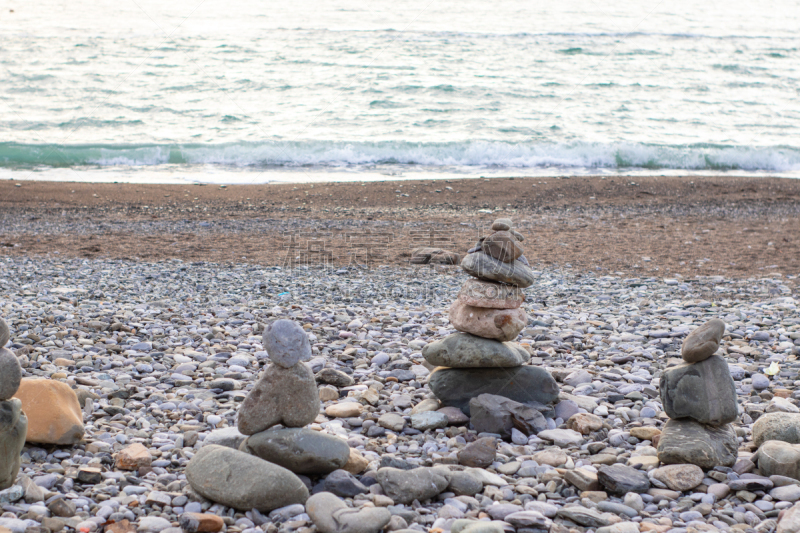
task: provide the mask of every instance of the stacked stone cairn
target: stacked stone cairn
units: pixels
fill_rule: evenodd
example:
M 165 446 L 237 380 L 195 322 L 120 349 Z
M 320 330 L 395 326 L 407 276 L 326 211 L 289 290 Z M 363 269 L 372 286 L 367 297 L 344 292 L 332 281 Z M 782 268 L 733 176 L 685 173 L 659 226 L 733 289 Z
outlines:
M 719 319 L 712 319 L 693 331 L 685 340 L 682 347 L 682 356 L 685 364 L 666 370 L 661 377 L 660 394 L 664 410 L 670 419 L 663 428 L 657 448 L 658 458 L 662 464 L 692 464 L 705 469 L 711 469 L 718 466 L 733 467 L 738 455 L 738 442 L 735 430 L 731 423 L 738 418 L 737 393 L 727 362 L 720 355 L 715 355 L 725 331 L 725 323 Z
M 475 430 L 511 437 L 515 428 L 529 436 L 547 428 L 544 413 L 552 413 L 551 405 L 558 399 L 559 389 L 554 379 L 545 369 L 526 365 L 530 359 L 529 351 L 513 341 L 527 324 L 528 318 L 521 305 L 526 297 L 521 289 L 528 287 L 534 282 L 534 275 L 520 247 L 524 237 L 513 229 L 510 219 L 497 219 L 491 226 L 492 232 L 471 249 L 461 263 L 461 267 L 474 278 L 466 281 L 449 311 L 450 324 L 459 332 L 423 347 L 423 355 L 430 364 L 438 367 L 430 377 L 429 386 L 444 406 L 457 408 L 470 417 Z
M 21 451 L 24 446 L 27 432 L 28 422 L 26 415 L 22 410 L 22 402 L 14 397 L 21 383 L 21 368 L 15 354 L 5 348 L 10 336 L 8 326 L 4 320 L 0 318 L 0 490 L 5 490 L 14 484 L 21 465 Z
M 247 511 L 254 509 L 265 512 L 295 504 L 306 504 L 319 530 L 328 533 L 353 530 L 356 524 L 368 522 L 378 531 L 391 519 L 390 513 L 384 509 L 350 509 L 335 495 L 326 492 L 309 499 L 308 485 L 297 475 L 318 475 L 327 474 L 346 467 L 351 457 L 350 446 L 340 438 L 304 428 L 320 415 L 320 399 L 314 375 L 304 361 L 310 360 L 312 351 L 307 334 L 295 321 L 280 319 L 265 327 L 263 343 L 271 361 L 244 401 L 238 413 L 238 432 L 233 431 L 241 442 L 236 450 L 230 443 L 204 445 L 187 465 L 186 476 L 193 489 L 205 498 L 230 507 Z

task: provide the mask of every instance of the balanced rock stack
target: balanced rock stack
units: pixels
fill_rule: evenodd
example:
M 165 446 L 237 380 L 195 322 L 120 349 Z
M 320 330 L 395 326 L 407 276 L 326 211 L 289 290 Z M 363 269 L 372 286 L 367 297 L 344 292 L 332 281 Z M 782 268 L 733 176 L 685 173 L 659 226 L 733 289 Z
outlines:
M 22 410 L 22 403 L 19 399 L 13 398 L 21 383 L 21 368 L 15 355 L 5 347 L 9 339 L 9 329 L 5 321 L 0 318 L 0 490 L 5 490 L 13 485 L 19 471 L 21 463 L 21 451 L 25 443 L 28 423 L 26 416 Z
M 738 454 L 738 442 L 736 433 L 731 423 L 738 418 L 737 393 L 727 362 L 718 355 L 714 355 L 725 331 L 725 323 L 719 319 L 712 319 L 693 331 L 686 339 L 682 347 L 682 358 L 687 363 L 664 371 L 660 382 L 660 394 L 664 410 L 670 419 L 663 428 L 658 445 L 658 459 L 665 464 L 693 464 L 705 469 L 710 469 L 719 466 L 732 466 L 736 461 Z
M 315 420 L 320 412 L 320 402 L 314 374 L 304 362 L 311 358 L 311 348 L 306 332 L 294 321 L 281 319 L 264 328 L 263 343 L 271 362 L 244 401 L 238 413 L 238 430 L 248 436 L 237 450 L 219 445 L 205 445 L 192 459 L 186 469 L 187 478 L 194 489 L 208 499 L 237 509 L 267 511 L 292 504 L 305 502 L 309 495 L 308 489 L 295 474 L 325 474 L 344 467 L 350 458 L 350 446 L 340 438 L 303 428 Z
M 545 420 L 538 409 L 549 409 L 548 405 L 556 401 L 559 392 L 556 382 L 548 372 L 540 367 L 522 366 L 531 359 L 527 350 L 513 341 L 527 324 L 528 317 L 521 305 L 525 298 L 521 289 L 531 285 L 535 279 L 519 244 L 524 238 L 512 228 L 510 219 L 497 219 L 492 226 L 493 233 L 481 240 L 467 255 L 461 263 L 462 268 L 473 277 L 464 284 L 449 312 L 450 322 L 458 332 L 424 347 L 423 355 L 429 363 L 438 367 L 430 376 L 429 387 L 445 406 L 457 407 L 472 418 L 476 429 L 508 436 L 514 418 L 518 426 L 523 418 L 529 433 L 544 429 Z M 497 416 L 483 416 L 487 410 L 495 413 L 499 410 L 511 413 L 503 427 L 483 427 L 483 421 L 498 420 Z

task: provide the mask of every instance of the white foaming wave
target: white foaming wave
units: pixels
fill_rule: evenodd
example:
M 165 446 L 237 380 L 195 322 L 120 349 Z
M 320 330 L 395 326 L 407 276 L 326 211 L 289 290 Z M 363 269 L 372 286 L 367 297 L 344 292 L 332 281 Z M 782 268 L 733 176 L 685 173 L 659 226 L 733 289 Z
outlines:
M 298 141 L 294 142 L 235 143 L 217 145 L 180 145 L 59 147 L 59 154 L 67 154 L 73 165 L 126 166 L 146 166 L 172 164 L 217 165 L 240 167 L 337 167 L 383 165 L 417 165 L 429 167 L 472 167 L 517 168 L 549 167 L 614 169 L 643 168 L 651 169 L 734 170 L 785 172 L 800 171 L 800 147 L 749 147 L 706 145 L 674 146 L 627 143 L 511 143 L 496 141 L 471 141 L 447 143 L 369 142 Z M 49 161 L 38 161 L 46 166 Z

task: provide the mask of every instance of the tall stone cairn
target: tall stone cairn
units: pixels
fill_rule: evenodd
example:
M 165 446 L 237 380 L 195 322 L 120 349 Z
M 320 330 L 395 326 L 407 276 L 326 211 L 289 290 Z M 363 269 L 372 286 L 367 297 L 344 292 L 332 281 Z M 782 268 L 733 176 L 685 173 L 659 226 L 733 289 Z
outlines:
M 528 317 L 521 305 L 526 298 L 522 290 L 534 284 L 535 276 L 522 252 L 523 235 L 513 229 L 510 219 L 496 219 L 491 227 L 492 232 L 471 249 L 462 261 L 460 266 L 473 277 L 465 282 L 449 311 L 450 324 L 459 332 L 425 346 L 422 354 L 429 363 L 438 367 L 431 375 L 428 385 L 443 405 L 457 407 L 471 417 L 477 430 L 476 419 L 503 418 L 520 418 L 514 426 L 526 428 L 526 433 L 534 433 L 542 429 L 538 421 L 545 421 L 540 412 L 557 400 L 559 391 L 555 380 L 545 369 L 528 365 L 531 356 L 526 349 L 514 341 L 527 324 Z M 490 411 L 492 416 L 484 416 Z

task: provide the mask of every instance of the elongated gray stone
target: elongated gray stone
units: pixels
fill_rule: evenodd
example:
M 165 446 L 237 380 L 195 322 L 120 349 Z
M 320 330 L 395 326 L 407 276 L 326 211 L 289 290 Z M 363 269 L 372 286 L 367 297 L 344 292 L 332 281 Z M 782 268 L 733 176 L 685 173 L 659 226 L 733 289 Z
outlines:
M 206 498 L 213 501 L 236 509 L 245 510 L 258 509 L 261 513 L 289 505 L 305 503 L 309 495 L 308 489 L 296 475 L 284 468 L 243 452 L 222 446 L 211 445 L 203 447 L 192 457 L 185 470 L 187 478 L 193 489 Z
M 505 263 L 494 258 L 482 252 L 474 252 L 467 255 L 461 262 L 461 267 L 469 274 L 479 279 L 502 282 L 524 288 L 531 286 L 535 280 L 533 271 L 518 259 L 509 263 Z
M 712 356 L 700 362 L 682 365 L 665 371 L 661 378 L 660 387 L 661 400 L 667 414 L 671 419 L 690 418 L 702 423 L 718 426 L 734 421 L 738 415 L 736 389 L 727 364 L 721 356 Z
M 289 429 L 274 429 L 258 433 L 249 437 L 242 445 L 243 450 L 264 460 L 277 464 L 298 474 L 326 474 L 343 467 L 348 461 L 350 454 L 350 449 L 347 443 L 340 438 L 308 429 L 291 428 Z
M 518 344 L 513 342 L 500 342 L 492 339 L 488 339 L 465 333 L 455 333 L 425 346 L 422 351 L 423 356 L 431 365 L 455 368 L 467 368 L 518 367 L 530 360 L 530 354 Z
M 531 366 L 522 366 L 514 368 L 486 368 L 440 369 L 432 373 L 429 379 L 429 385 L 431 389 L 444 406 L 456 406 L 469 416 L 469 400 L 482 394 L 499 395 L 536 408 L 553 403 L 558 399 L 559 390 L 556 381 L 545 369 Z
M 21 402 L 18 398 L 0 402 L 0 490 L 5 490 L 13 485 L 20 468 L 21 460 L 21 451 L 25 443 L 28 423 L 26 416 L 21 410 Z
M 657 451 L 658 459 L 664 464 L 693 464 L 705 469 L 710 469 L 716 466 L 732 466 L 736 461 L 738 454 L 738 441 L 733 427 L 729 424 L 717 427 L 701 424 L 689 419 L 669 420 L 665 425 L 662 430 Z

